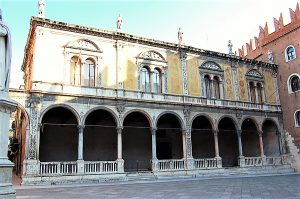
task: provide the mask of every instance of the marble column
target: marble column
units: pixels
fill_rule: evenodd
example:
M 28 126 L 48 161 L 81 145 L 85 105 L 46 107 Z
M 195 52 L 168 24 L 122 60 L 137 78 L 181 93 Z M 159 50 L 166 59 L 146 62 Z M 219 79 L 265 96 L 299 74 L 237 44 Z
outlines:
M 244 167 L 245 166 L 245 162 L 243 154 L 242 142 L 241 138 L 242 130 L 237 130 L 236 132 L 238 141 L 239 151 L 239 158 L 238 156 L 239 161 L 239 165 L 240 167 Z
M 17 104 L 9 98 L 9 80 L 11 56 L 11 46 L 10 33 L 8 28 L 2 21 L 2 12 L 0 8 L 0 73 L 0 133 L 0 198 L 9 199 L 16 198 L 15 192 L 12 186 L 12 174 L 13 164 L 9 161 L 7 156 L 8 148 L 9 135 L 10 123 L 10 114 L 16 110 Z
M 278 130 L 276 133 L 278 139 L 279 149 L 280 155 L 284 154 L 284 152 L 282 140 L 282 136 L 280 132 Z
M 123 127 L 119 126 L 121 127 L 117 127 L 117 140 L 118 148 L 117 159 L 118 169 L 118 173 L 124 173 L 124 160 L 122 158 L 122 133 Z
M 184 139 L 183 143 L 184 147 L 183 145 L 184 152 L 183 150 L 185 161 L 186 159 L 186 168 L 187 170 L 191 170 L 195 169 L 195 165 L 193 156 L 192 155 L 192 146 L 191 133 L 191 129 L 189 128 L 184 130 L 183 131 L 183 139 Z
M 83 174 L 84 172 L 84 168 L 83 151 L 83 139 L 84 125 L 78 125 L 78 156 L 77 165 L 78 173 Z
M 158 162 L 156 148 L 156 133 L 157 129 L 156 128 L 152 128 L 151 130 L 152 140 L 152 171 L 154 172 L 158 170 Z
M 215 157 L 217 160 L 217 167 L 220 168 L 222 167 L 222 160 L 219 154 L 219 150 L 218 137 L 218 131 L 216 130 L 211 131 L 213 132 L 214 138 L 215 155 Z
M 265 165 L 266 163 L 266 157 L 264 153 L 264 149 L 262 135 L 263 137 L 263 131 L 258 131 L 259 140 L 260 150 L 260 155 L 262 159 L 262 164 Z

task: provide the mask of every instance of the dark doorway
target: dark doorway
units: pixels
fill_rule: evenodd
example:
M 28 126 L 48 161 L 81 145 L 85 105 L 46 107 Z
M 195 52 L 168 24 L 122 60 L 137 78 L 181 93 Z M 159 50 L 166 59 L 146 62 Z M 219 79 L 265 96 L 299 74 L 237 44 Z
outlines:
M 151 136 L 150 125 L 148 120 L 142 113 L 138 112 L 133 112 L 125 117 L 123 125 L 124 127 L 122 136 L 123 144 L 123 149 L 124 169 L 126 172 L 139 171 L 146 171 L 151 170 L 152 146 L 152 141 Z
M 236 133 L 236 129 L 233 120 L 229 118 L 224 117 L 219 123 L 218 128 L 219 129 L 218 138 L 219 145 L 220 155 L 222 159 L 222 166 L 225 167 L 233 167 L 238 166 L 238 159 L 239 153 L 238 138 Z
M 260 156 L 260 151 L 259 138 L 258 131 L 256 127 L 256 125 L 252 119 L 247 119 L 243 121 L 242 126 L 242 134 L 241 136 L 243 148 L 243 155 L 247 157 L 256 157 Z
M 278 156 L 280 155 L 279 140 L 278 135 L 276 134 L 278 130 L 276 125 L 273 121 L 269 120 L 268 120 L 264 122 L 262 127 L 263 133 L 263 138 L 264 152 L 266 156 Z
M 66 108 L 62 107 L 57 107 L 51 109 L 45 113 L 42 120 L 42 124 L 40 132 L 40 139 L 39 158 L 41 162 L 66 161 L 76 161 L 78 158 L 78 130 L 77 126 L 78 124 L 76 118 L 72 112 Z
M 117 159 L 117 137 L 116 124 L 115 119 L 111 113 L 105 110 L 95 110 L 88 115 L 85 121 L 85 125 L 83 137 L 83 159 L 86 161 L 112 161 Z
M 166 159 L 179 159 L 183 158 L 182 137 L 182 131 L 180 123 L 177 117 L 172 114 L 164 114 L 164 115 L 160 117 L 157 123 L 157 132 L 156 136 L 157 136 L 156 140 L 157 148 L 157 158 L 161 160 Z
M 210 121 L 204 116 L 199 116 L 194 119 L 194 120 L 192 124 L 192 145 L 193 157 L 196 159 L 207 158 L 211 158 L 215 157 L 214 142 L 214 136 L 212 131 L 212 127 Z

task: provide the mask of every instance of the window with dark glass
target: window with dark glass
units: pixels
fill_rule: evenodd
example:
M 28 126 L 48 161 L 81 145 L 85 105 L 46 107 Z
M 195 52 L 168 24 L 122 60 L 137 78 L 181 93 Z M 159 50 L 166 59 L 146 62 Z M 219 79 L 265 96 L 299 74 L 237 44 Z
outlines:
M 71 60 L 71 64 L 70 62 L 71 68 L 71 84 L 74 85 L 81 85 L 81 59 L 80 61 L 79 57 L 72 57 Z
M 153 78 L 153 90 L 154 88 L 153 92 L 157 93 L 161 93 L 161 75 L 159 70 L 158 69 L 154 69 Z
M 146 92 L 150 92 L 150 73 L 148 69 L 144 67 L 141 70 L 141 83 L 142 91 Z
M 249 83 L 250 91 L 250 96 L 251 102 L 255 103 L 256 102 L 256 98 L 255 87 L 253 82 L 251 82 Z
M 262 96 L 263 96 L 262 90 L 262 86 L 259 82 L 257 85 L 258 100 L 259 103 L 261 103 L 263 102 Z
M 290 46 L 291 47 L 288 47 L 286 51 L 287 57 L 288 62 L 290 60 L 296 59 L 295 58 L 295 51 L 294 47 Z
M 206 76 L 204 77 L 205 91 L 206 97 L 210 99 L 211 97 L 210 82 L 210 80 L 208 76 Z
M 218 77 L 215 76 L 213 80 L 214 91 L 214 95 L 216 99 L 220 99 L 220 94 L 219 81 Z
M 295 116 L 296 116 L 295 120 L 296 118 L 296 124 L 299 128 L 300 126 L 300 111 L 297 111 Z
M 293 78 L 292 76 L 291 83 L 291 87 L 293 92 L 300 90 L 300 81 L 299 77 L 295 76 Z
M 85 86 L 89 86 L 91 87 L 95 86 L 95 65 L 93 61 L 89 59 L 87 59 L 84 64 L 84 84 Z

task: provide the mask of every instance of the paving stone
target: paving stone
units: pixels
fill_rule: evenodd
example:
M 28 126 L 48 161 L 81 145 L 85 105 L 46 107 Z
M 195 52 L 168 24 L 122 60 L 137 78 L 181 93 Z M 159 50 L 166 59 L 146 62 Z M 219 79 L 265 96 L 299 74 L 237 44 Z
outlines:
M 168 199 L 172 198 L 177 199 L 212 199 L 216 198 L 227 199 L 294 199 L 300 199 L 300 175 L 284 175 L 280 176 L 248 177 L 231 178 L 197 179 L 192 180 L 170 181 L 161 181 L 145 183 L 120 183 L 118 182 L 109 184 L 85 185 L 52 186 L 42 187 L 18 187 L 16 191 L 17 193 L 17 199 L 31 198 L 38 199 L 81 199 L 79 198 L 89 199 L 97 198 L 112 199 Z

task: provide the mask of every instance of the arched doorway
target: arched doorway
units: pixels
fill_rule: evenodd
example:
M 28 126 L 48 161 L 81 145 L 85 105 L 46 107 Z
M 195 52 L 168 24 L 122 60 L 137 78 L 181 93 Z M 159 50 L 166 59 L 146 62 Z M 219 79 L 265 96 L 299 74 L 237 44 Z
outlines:
M 276 125 L 273 121 L 269 120 L 266 120 L 263 124 L 262 128 L 263 132 L 263 140 L 264 152 L 266 156 L 278 156 L 280 155 L 280 151 L 279 138 L 277 134 L 278 130 L 278 129 Z
M 115 119 L 111 113 L 105 110 L 98 109 L 91 112 L 87 117 L 85 121 L 85 126 L 83 136 L 83 159 L 86 161 L 111 161 L 117 159 L 117 138 L 116 123 Z
M 258 130 L 256 126 L 256 123 L 251 119 L 245 119 L 242 124 L 242 128 L 241 126 L 242 132 L 241 137 L 242 141 L 243 151 L 243 155 L 247 157 L 256 157 L 260 156 L 260 150 L 259 137 Z
M 75 116 L 69 109 L 62 107 L 56 107 L 47 111 L 44 115 L 42 119 L 42 125 L 40 131 L 40 137 L 39 158 L 41 162 L 66 161 L 76 161 L 78 158 L 78 130 L 77 128 L 78 124 L 77 120 Z
M 191 137 L 192 141 L 192 153 L 194 158 L 196 159 L 207 158 L 211 158 L 215 157 L 214 142 L 214 136 L 212 130 L 212 126 L 209 120 L 204 116 L 198 116 L 193 120 L 192 127 Z
M 149 122 L 145 115 L 139 112 L 132 112 L 125 117 L 123 124 L 124 127 L 122 135 L 123 156 L 124 162 L 124 168 L 125 172 L 136 171 L 144 171 L 151 170 L 152 146 L 150 126 Z
M 238 144 L 238 137 L 237 137 L 235 125 L 232 119 L 226 117 L 222 119 L 221 119 L 218 126 L 219 131 L 218 136 L 219 145 L 220 155 L 222 159 L 222 166 L 225 167 L 231 167 L 238 166 L 239 147 Z
M 157 136 L 156 142 L 157 150 L 157 157 L 159 160 L 168 159 L 179 159 L 183 158 L 183 153 L 182 130 L 181 125 L 178 119 L 175 115 L 168 113 L 163 115 L 162 115 L 159 119 L 157 123 L 157 132 L 156 136 Z

